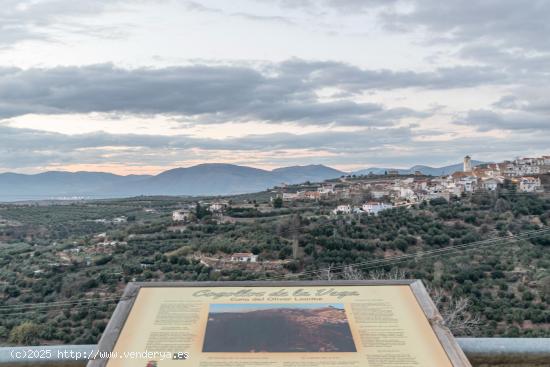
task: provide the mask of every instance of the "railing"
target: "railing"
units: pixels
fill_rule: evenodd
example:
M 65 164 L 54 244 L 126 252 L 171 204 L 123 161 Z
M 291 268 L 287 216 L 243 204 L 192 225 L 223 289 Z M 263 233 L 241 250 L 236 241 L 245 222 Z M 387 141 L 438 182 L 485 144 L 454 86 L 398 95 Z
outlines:
M 474 367 L 550 367 L 550 338 L 457 338 L 460 345 Z M 13 347 L 6 347 L 0 348 L 0 367 L 49 366 L 75 367 L 85 366 L 89 355 L 97 349 L 97 345 L 59 345 L 57 346 Z M 30 353 L 33 358 L 28 358 Z
M 534 367 L 550 367 L 550 338 L 457 338 L 458 342 L 474 367 L 521 367 L 525 366 Z

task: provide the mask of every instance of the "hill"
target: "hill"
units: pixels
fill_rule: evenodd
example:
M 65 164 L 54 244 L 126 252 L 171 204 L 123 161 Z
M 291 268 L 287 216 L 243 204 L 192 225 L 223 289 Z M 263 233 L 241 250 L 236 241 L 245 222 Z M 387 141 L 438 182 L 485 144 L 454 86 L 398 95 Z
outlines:
M 406 169 L 387 168 L 373 167 L 356 171 L 352 174 L 361 175 L 368 175 L 369 173 L 376 174 L 383 174 L 391 170 L 397 170 L 401 174 L 405 175 L 409 174 L 413 174 L 417 171 L 420 171 L 422 174 L 435 176 L 446 175 L 451 174 L 457 171 L 463 171 L 463 163 L 458 163 L 456 164 L 440 167 L 434 167 L 423 165 L 416 165 Z M 477 161 L 472 161 L 472 165 L 476 166 L 487 162 Z
M 271 172 L 284 179 L 283 182 L 294 183 L 300 183 L 308 181 L 315 182 L 323 181 L 329 178 L 336 178 L 347 173 L 322 165 L 308 165 L 306 166 L 294 166 L 275 169 Z
M 172 211 L 196 204 L 196 198 L 176 197 L 140 197 L 125 199 L 46 203 L 39 205 L 0 204 L 0 345 L 30 343 L 34 345 L 69 344 L 96 344 L 128 281 L 234 281 L 284 278 L 291 272 L 303 279 L 319 279 L 320 269 L 336 268 L 330 279 L 364 279 L 401 278 L 422 279 L 433 291 L 443 314 L 452 311 L 456 301 L 465 298 L 471 302 L 466 314 L 482 321 L 466 327 L 461 322 L 450 326 L 456 336 L 476 335 L 493 337 L 549 337 L 550 297 L 550 235 L 547 229 L 550 224 L 550 199 L 534 194 L 517 195 L 512 189 L 502 190 L 458 197 L 452 201 L 432 200 L 407 209 L 403 207 L 360 218 L 330 215 L 332 208 L 347 201 L 337 199 L 325 201 L 324 205 L 311 201 L 286 202 L 281 209 L 271 207 L 268 192 L 227 197 L 234 210 L 226 211 L 224 220 L 207 212 L 203 217 L 176 229 L 171 217 Z M 210 310 L 218 316 L 206 328 L 215 337 L 208 346 L 214 350 L 227 348 L 229 339 L 235 349 L 260 351 L 269 348 L 295 351 L 344 349 L 333 342 L 347 340 L 342 333 L 332 338 L 322 327 L 329 319 L 338 320 L 336 309 L 319 308 L 314 316 L 304 310 L 270 308 L 271 313 L 251 305 L 225 316 L 227 309 Z M 27 321 L 39 332 L 24 341 L 11 340 L 12 329 Z M 259 263 L 235 263 L 208 259 L 228 259 L 236 252 L 252 252 L 259 256 Z M 345 265 L 382 261 L 387 267 L 357 267 L 346 276 Z M 21 305 L 43 303 L 39 312 L 21 312 Z M 262 330 L 284 333 L 273 342 Z M 237 337 L 242 326 L 254 338 Z M 413 256 L 421 252 L 441 252 L 439 256 Z M 523 236 L 525 231 L 543 230 L 535 236 Z M 259 209 L 250 209 L 250 200 L 256 200 Z M 521 241 L 510 241 L 510 235 L 520 235 Z M 406 255 L 408 259 L 398 262 L 388 261 Z M 128 221 L 115 222 L 122 215 Z
M 0 201 L 39 200 L 66 197 L 75 197 L 110 198 L 146 195 L 180 195 L 184 196 L 242 194 L 261 191 L 282 183 L 294 184 L 309 181 L 320 181 L 341 176 L 343 172 L 321 165 L 295 166 L 276 169 L 271 171 L 248 167 L 229 164 L 202 164 L 191 167 L 171 169 L 154 176 L 138 175 L 122 176 L 108 173 L 86 172 L 49 172 L 33 175 L 9 173 L 0 174 Z

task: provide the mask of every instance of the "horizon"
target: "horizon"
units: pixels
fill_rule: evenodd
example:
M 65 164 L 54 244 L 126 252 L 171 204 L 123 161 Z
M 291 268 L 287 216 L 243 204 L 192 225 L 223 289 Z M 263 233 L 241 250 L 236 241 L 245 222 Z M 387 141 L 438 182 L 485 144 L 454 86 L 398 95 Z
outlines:
M 33 173 L 48 171 L 96 171 L 120 174 L 153 174 L 174 168 L 217 162 L 267 169 L 313 163 L 326 165 L 347 172 L 370 167 L 407 168 L 414 165 L 444 166 L 467 154 L 492 162 L 515 156 L 541 156 L 548 148 L 547 136 L 550 128 L 549 87 L 550 43 L 538 38 L 549 31 L 550 4 L 505 2 L 496 7 L 491 3 L 466 6 L 460 1 L 447 2 L 444 8 L 434 1 L 403 0 L 377 1 L 268 1 L 246 0 L 230 3 L 219 0 L 116 1 L 51 0 L 21 1 L 7 0 L 0 13 L 0 172 Z
M 321 166 L 334 169 L 342 172 L 343 173 L 352 174 L 358 171 L 373 169 L 398 169 L 403 170 L 410 169 L 416 166 L 420 166 L 429 167 L 435 169 L 442 168 L 453 165 L 462 164 L 462 162 L 458 162 L 437 166 L 420 163 L 406 167 L 392 166 L 382 167 L 368 166 L 364 167 L 359 165 L 360 168 L 350 171 L 343 170 L 336 167 L 320 163 L 313 163 L 298 165 L 281 166 L 269 168 L 265 168 L 260 166 L 237 164 L 221 162 L 209 162 L 207 163 L 200 163 L 189 166 L 181 166 L 169 167 L 163 170 L 150 173 L 128 173 L 122 174 L 112 171 L 104 170 L 106 171 L 78 170 L 50 170 L 34 172 L 28 172 L 0 171 L 0 175 L 5 174 L 36 175 L 38 174 L 49 173 L 95 173 L 99 174 L 104 173 L 109 174 L 113 174 L 121 176 L 137 176 L 141 175 L 146 176 L 155 176 L 164 172 L 179 169 L 186 169 L 204 165 L 227 165 L 251 168 L 269 171 L 285 168 L 296 167 Z M 482 160 L 472 159 L 473 162 L 482 162 L 489 163 Z

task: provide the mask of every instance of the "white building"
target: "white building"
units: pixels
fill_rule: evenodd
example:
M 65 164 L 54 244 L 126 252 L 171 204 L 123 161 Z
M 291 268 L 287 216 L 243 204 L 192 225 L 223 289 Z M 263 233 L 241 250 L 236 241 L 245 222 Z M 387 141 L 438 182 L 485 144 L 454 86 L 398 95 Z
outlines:
M 477 178 L 472 176 L 468 176 L 460 179 L 457 185 L 463 187 L 463 191 L 466 192 L 473 192 L 476 190 L 477 186 Z
M 386 190 L 371 190 L 370 192 L 373 198 L 378 199 L 379 199 L 385 196 L 389 196 L 390 194 L 390 192 Z
M 186 222 L 191 220 L 191 216 L 192 214 L 191 210 L 187 209 L 181 209 L 172 212 L 172 220 L 176 222 Z
M 541 168 L 539 164 L 539 159 L 535 158 L 519 158 L 514 161 L 514 176 L 523 176 L 537 174 L 541 174 Z
M 489 191 L 495 191 L 498 187 L 498 185 L 502 183 L 502 180 L 500 180 L 496 178 L 490 177 L 491 178 L 487 178 L 483 179 L 481 185 L 482 189 Z
M 283 201 L 290 201 L 299 199 L 300 195 L 297 193 L 286 193 L 286 192 L 282 194 L 282 197 Z
M 535 192 L 541 189 L 541 182 L 540 178 L 536 177 L 521 177 L 519 181 L 519 191 L 524 192 Z
M 228 205 L 228 204 L 229 203 L 220 201 L 218 202 L 214 202 L 209 205 L 208 210 L 213 213 L 219 213 L 223 212 Z
M 405 187 L 400 187 L 399 193 L 399 197 L 405 199 L 412 199 L 416 197 L 416 196 L 413 190 L 409 188 Z
M 249 262 L 256 263 L 257 261 L 258 255 L 255 255 L 251 253 L 234 253 L 231 257 L 231 261 L 234 262 Z
M 339 205 L 333 210 L 333 214 L 348 214 L 352 213 L 352 209 L 351 205 Z
M 392 204 L 388 204 L 377 202 L 368 202 L 362 205 L 362 211 L 368 214 L 371 214 L 376 215 L 381 211 L 393 208 Z
M 323 185 L 319 187 L 318 187 L 317 191 L 322 195 L 325 196 L 330 195 L 335 193 L 335 189 L 334 185 Z
M 115 224 L 119 224 L 126 223 L 127 221 L 127 217 L 123 216 L 121 216 L 119 217 L 113 218 L 112 223 Z

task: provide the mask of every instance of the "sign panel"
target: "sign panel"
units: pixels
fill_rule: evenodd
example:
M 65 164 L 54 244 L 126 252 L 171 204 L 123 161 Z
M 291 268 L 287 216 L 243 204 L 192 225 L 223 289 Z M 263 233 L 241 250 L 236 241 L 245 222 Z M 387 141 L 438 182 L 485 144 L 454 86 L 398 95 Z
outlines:
M 440 325 L 441 319 L 420 281 L 342 281 L 338 282 L 260 282 L 132 283 L 127 289 L 100 342 L 99 351 L 89 366 L 123 367 L 128 366 L 250 367 L 255 366 L 284 367 L 352 367 L 356 366 L 379 367 L 460 367 L 471 366 L 448 330 Z

